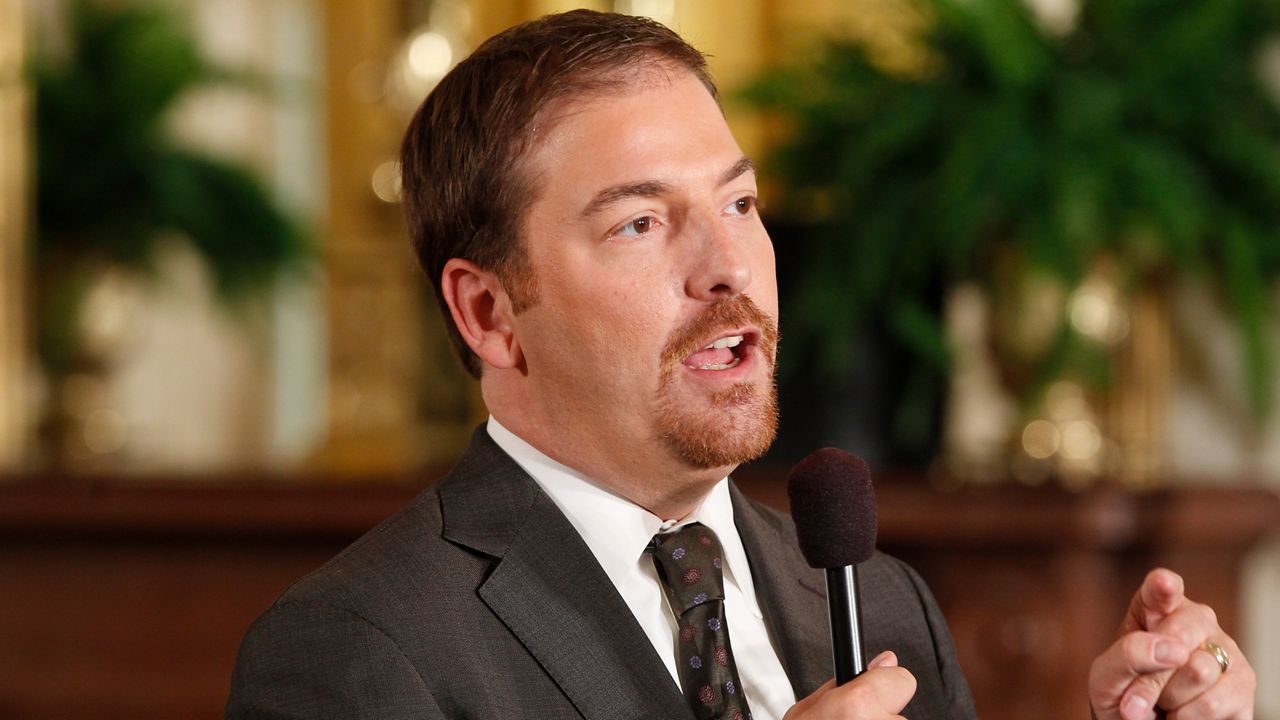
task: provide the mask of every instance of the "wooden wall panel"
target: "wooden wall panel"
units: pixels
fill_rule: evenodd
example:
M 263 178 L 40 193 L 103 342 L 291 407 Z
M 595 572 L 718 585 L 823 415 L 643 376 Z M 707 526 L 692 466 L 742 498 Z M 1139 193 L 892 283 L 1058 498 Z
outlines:
M 139 487 L 115 483 L 0 485 L 0 718 L 23 720 L 70 717 L 133 720 L 221 717 L 236 649 L 248 625 L 280 591 L 411 499 L 417 489 L 382 478 L 359 487 L 322 485 L 202 487 Z M 911 562 L 928 581 L 948 619 L 983 719 L 1087 717 L 1085 672 L 1094 655 L 1107 645 L 1131 594 L 1148 568 L 1161 563 L 1184 573 L 1191 596 L 1214 604 L 1225 627 L 1239 636 L 1239 560 L 1265 532 L 1280 530 L 1280 500 L 1273 492 L 1249 490 L 1172 490 L 1139 497 L 1105 490 L 1078 495 L 1048 489 L 990 488 L 943 494 L 911 481 L 880 483 L 880 547 Z M 749 493 L 776 506 L 786 507 L 780 474 L 746 472 L 739 482 Z
M 107 488 L 97 484 L 72 488 L 46 482 L 36 486 L 0 488 L 0 714 L 0 718 L 29 720 L 63 718 L 142 720 L 166 718 L 212 719 L 221 717 L 235 655 L 247 627 L 289 583 L 316 568 L 411 497 L 414 492 L 401 485 L 360 490 L 351 488 Z

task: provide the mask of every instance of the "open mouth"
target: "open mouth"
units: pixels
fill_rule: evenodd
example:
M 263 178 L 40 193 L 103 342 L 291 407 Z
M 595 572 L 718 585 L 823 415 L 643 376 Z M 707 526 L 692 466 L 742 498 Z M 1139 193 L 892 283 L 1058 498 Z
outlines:
M 749 348 L 756 343 L 757 332 L 736 332 L 719 337 L 685 359 L 684 364 L 693 369 L 708 371 L 722 371 L 736 367 L 743 361 Z

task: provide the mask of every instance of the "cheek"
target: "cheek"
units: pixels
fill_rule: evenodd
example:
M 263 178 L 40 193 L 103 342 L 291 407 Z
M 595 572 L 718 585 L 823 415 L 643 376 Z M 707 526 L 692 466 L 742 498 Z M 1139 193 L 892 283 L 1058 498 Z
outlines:
M 676 321 L 675 314 L 676 304 L 667 300 L 670 295 L 667 287 L 657 284 L 653 276 L 638 272 L 629 274 L 624 278 L 616 278 L 614 282 L 593 295 L 596 301 L 590 310 L 596 320 L 596 329 L 603 340 L 620 343 L 621 355 L 625 361 L 636 367 L 646 367 L 657 360 Z
M 624 276 L 597 270 L 581 274 L 574 279 L 567 276 L 554 278 L 560 291 L 543 293 L 544 305 L 538 309 L 554 319 L 557 338 L 554 346 L 544 348 L 565 357 L 571 372 L 595 368 L 608 370 L 614 382 L 629 375 L 650 374 L 667 341 L 671 326 L 671 303 L 662 302 L 664 288 L 655 287 L 651 276 L 641 272 L 628 272 Z
M 752 257 L 752 267 L 753 287 L 748 290 L 754 302 L 764 311 L 776 319 L 779 313 L 775 256 L 772 241 L 764 234 L 762 241 L 756 244 Z

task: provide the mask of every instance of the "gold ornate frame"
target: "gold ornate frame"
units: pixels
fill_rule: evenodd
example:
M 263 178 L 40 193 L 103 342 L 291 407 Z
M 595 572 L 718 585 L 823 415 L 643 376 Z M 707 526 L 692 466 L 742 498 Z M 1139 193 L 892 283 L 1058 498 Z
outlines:
M 29 208 L 29 97 L 24 79 L 27 33 L 26 4 L 24 0 L 0 0 L 0 466 L 12 465 L 21 460 L 27 445 L 29 426 L 27 418 L 25 339 L 26 335 L 24 316 L 26 292 L 24 251 Z

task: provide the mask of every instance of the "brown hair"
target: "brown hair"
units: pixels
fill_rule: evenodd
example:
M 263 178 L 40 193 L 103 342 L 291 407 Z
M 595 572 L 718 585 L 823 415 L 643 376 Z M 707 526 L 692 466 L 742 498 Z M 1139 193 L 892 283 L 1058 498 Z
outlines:
M 550 110 L 582 96 L 621 87 L 643 67 L 664 63 L 693 72 L 715 97 L 717 91 L 707 71 L 705 57 L 668 28 L 647 18 L 577 9 L 518 25 L 490 38 L 442 79 L 414 114 L 402 144 L 403 201 L 410 234 L 420 264 L 430 278 L 452 340 L 467 370 L 479 379 L 482 364 L 462 338 L 445 303 L 440 283 L 444 266 L 451 257 L 463 258 L 497 274 L 518 313 L 537 303 L 537 285 L 528 267 L 521 236 L 522 220 L 536 193 L 520 163 Z

